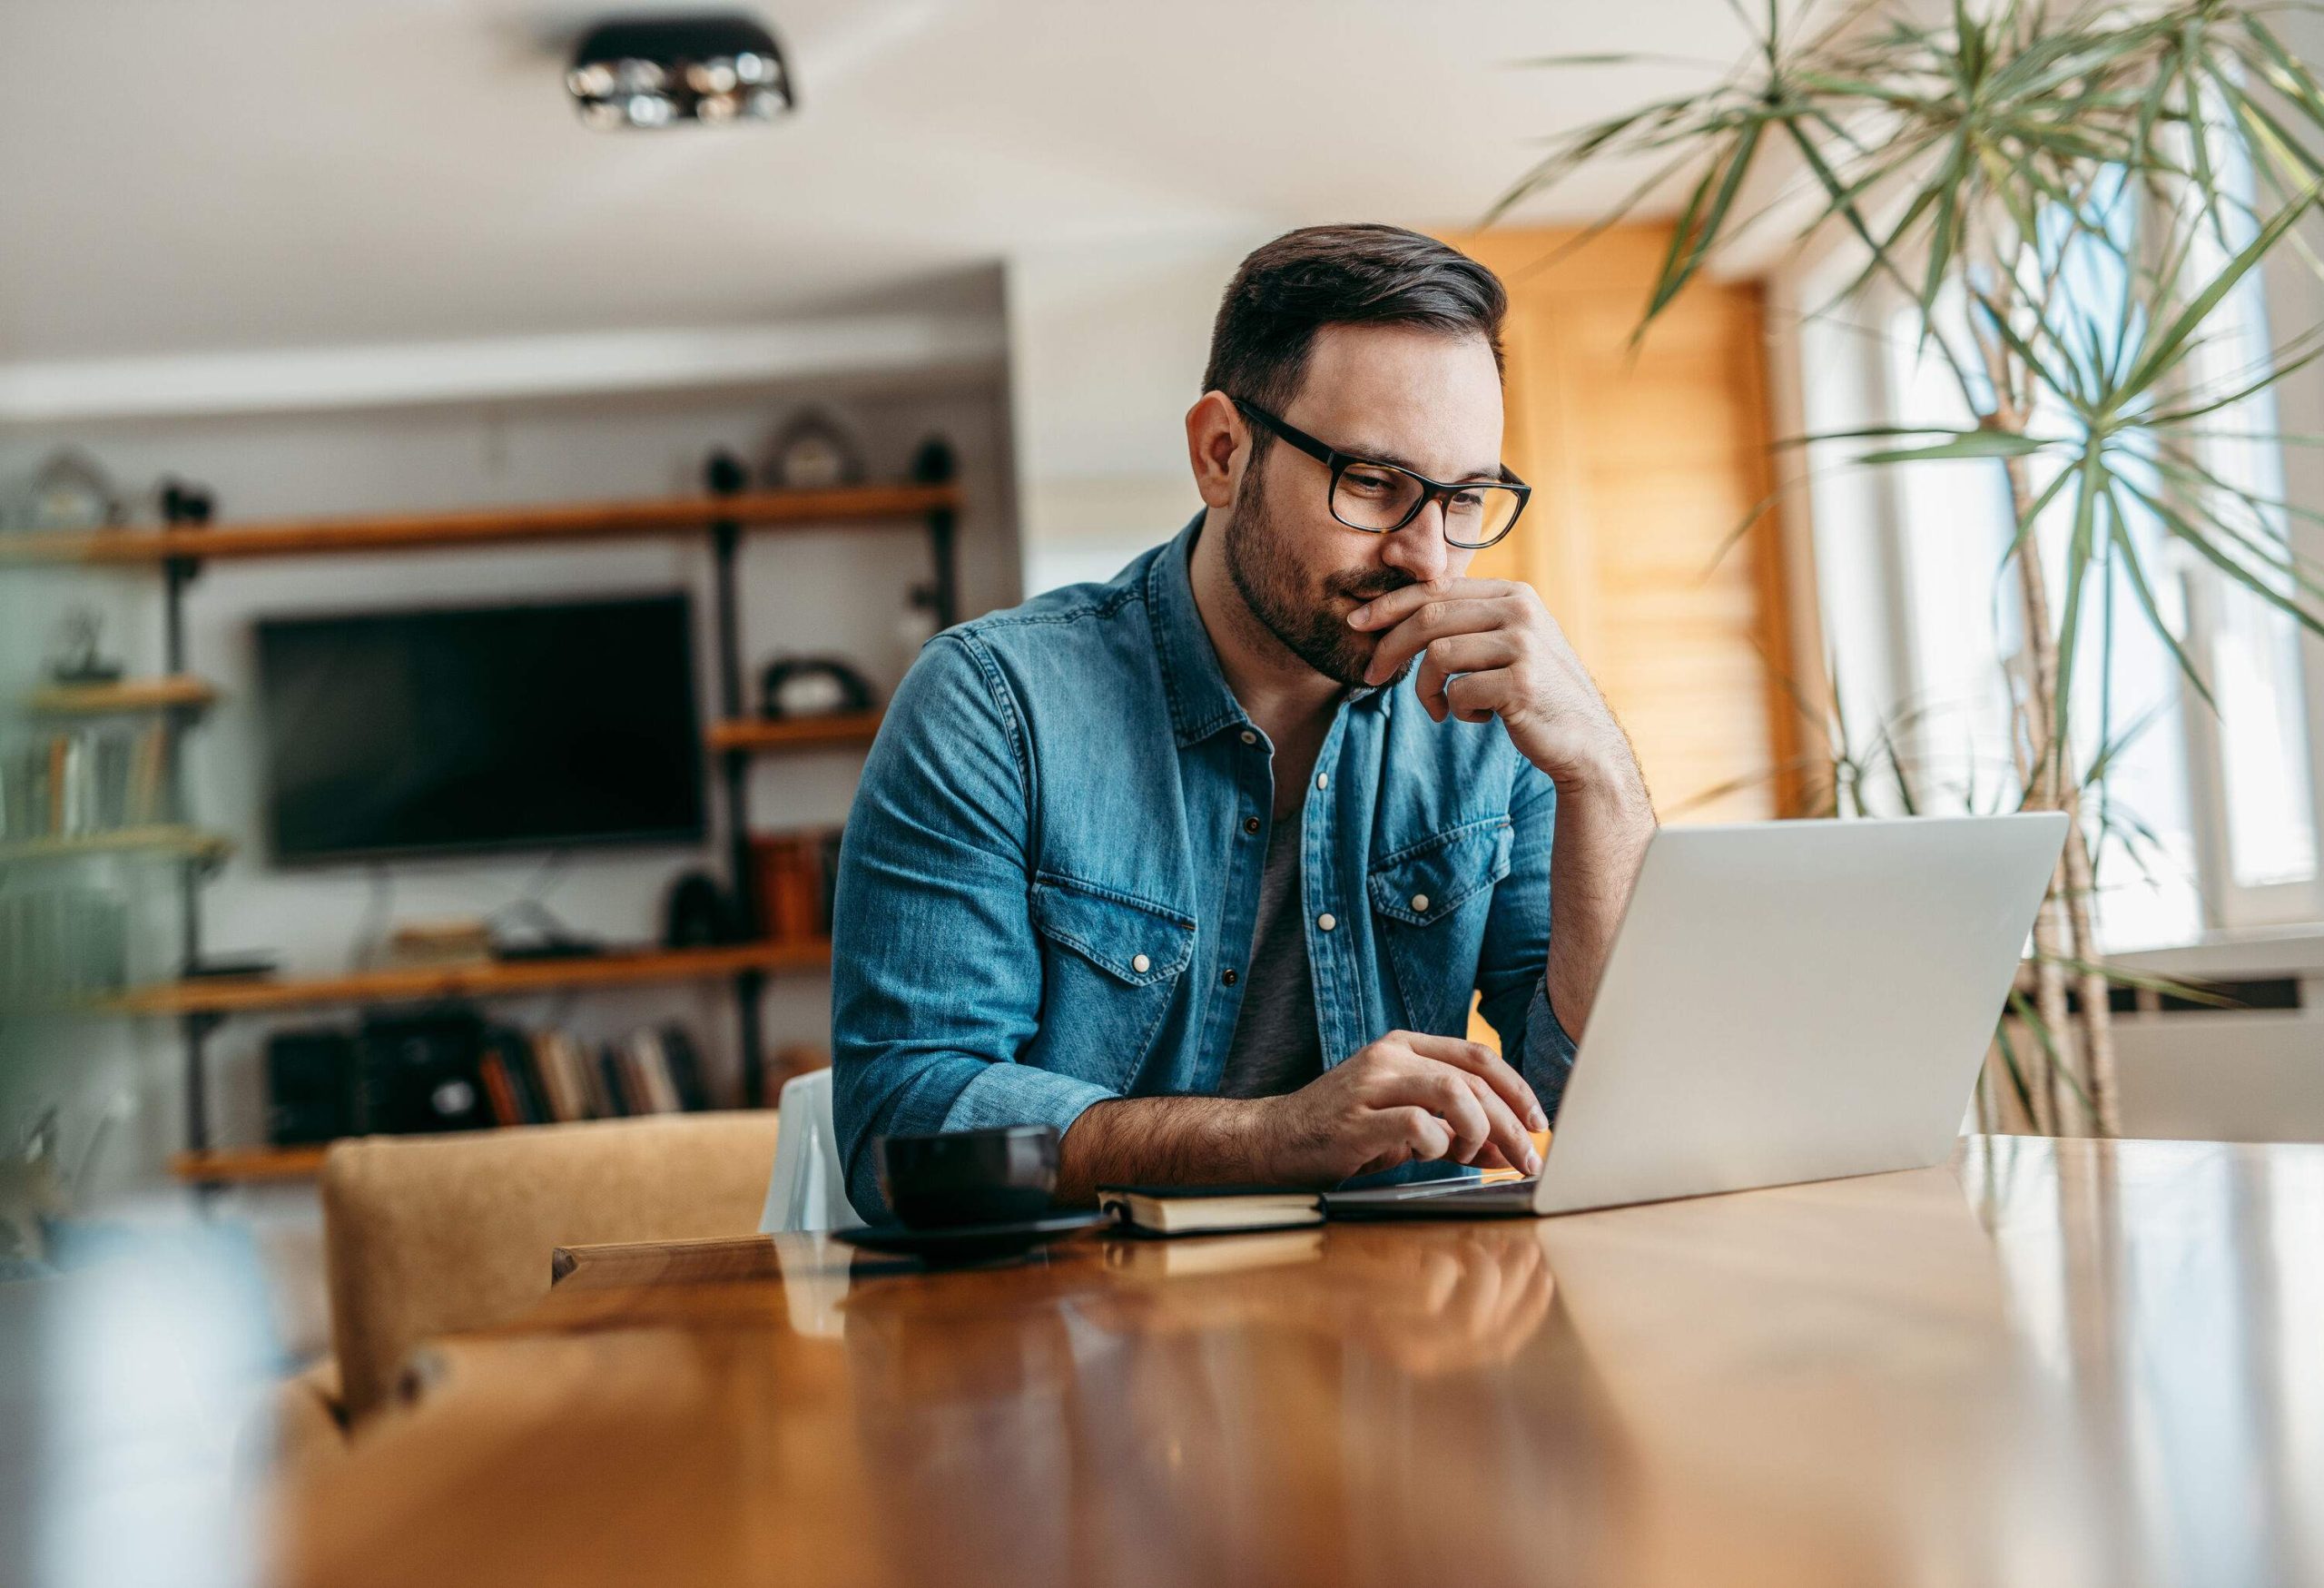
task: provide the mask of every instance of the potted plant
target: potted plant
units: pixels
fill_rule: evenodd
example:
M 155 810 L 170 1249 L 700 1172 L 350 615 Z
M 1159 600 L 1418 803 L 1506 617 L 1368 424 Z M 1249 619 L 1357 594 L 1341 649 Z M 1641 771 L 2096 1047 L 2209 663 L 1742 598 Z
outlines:
M 2036 928 L 2024 1016 L 2039 1050 L 2005 1056 L 2035 1128 L 2118 1129 L 2106 970 L 2093 930 L 2093 794 L 2103 782 L 2119 725 L 2073 722 L 2074 669 L 2112 666 L 2113 626 L 2094 616 L 2117 578 L 2205 703 L 2211 687 L 2158 602 L 2151 528 L 2314 633 L 2324 634 L 2319 569 L 2290 550 L 2282 525 L 2318 514 L 2221 473 L 2201 443 L 2226 431 L 2274 445 L 2317 441 L 2250 428 L 2258 396 L 2324 350 L 2314 330 L 2240 370 L 2198 357 L 2240 284 L 2280 252 L 2324 273 L 2304 234 L 2324 189 L 2324 87 L 2276 31 L 2280 7 L 2195 1 L 2142 6 L 2006 0 L 1939 15 L 1890 0 L 1853 7 L 1812 30 L 1768 3 L 1746 61 L 1703 90 L 1661 98 L 1564 136 L 1495 206 L 1494 220 L 1587 166 L 1645 158 L 1655 169 L 1587 238 L 1678 181 L 1689 184 L 1639 327 L 1639 335 L 1742 228 L 1764 220 L 1806 238 L 1841 229 L 1863 261 L 1841 298 L 1889 289 L 1912 304 L 1917 340 L 1957 387 L 1967 424 L 1876 426 L 1799 439 L 1850 442 L 1865 466 L 1977 459 L 2004 475 L 2015 526 L 2006 558 L 2025 641 L 2011 657 L 2016 803 L 2078 817 Z M 2108 267 L 2112 312 L 2095 317 L 2068 291 L 2076 260 Z M 1797 196 L 1763 208 L 1755 199 L 1779 168 Z M 1623 57 L 1594 55 L 1539 64 L 1604 65 Z

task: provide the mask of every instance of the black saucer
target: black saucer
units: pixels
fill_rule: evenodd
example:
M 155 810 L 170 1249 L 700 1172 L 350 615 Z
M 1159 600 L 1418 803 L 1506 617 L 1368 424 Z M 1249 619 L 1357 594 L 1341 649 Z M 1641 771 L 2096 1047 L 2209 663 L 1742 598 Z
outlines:
M 1049 1213 L 1035 1218 L 978 1225 L 916 1228 L 886 1223 L 831 1231 L 832 1238 L 861 1248 L 883 1254 L 914 1257 L 931 1266 L 980 1263 L 1015 1256 L 1043 1244 L 1105 1222 L 1107 1215 L 1097 1209 Z

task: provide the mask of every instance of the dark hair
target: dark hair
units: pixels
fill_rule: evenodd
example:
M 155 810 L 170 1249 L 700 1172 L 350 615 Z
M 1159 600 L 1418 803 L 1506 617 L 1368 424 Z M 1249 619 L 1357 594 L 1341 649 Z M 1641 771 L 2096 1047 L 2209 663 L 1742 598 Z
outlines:
M 1306 227 L 1288 232 L 1257 248 L 1243 261 L 1225 291 L 1214 327 L 1203 386 L 1281 414 L 1299 392 L 1316 331 L 1327 324 L 1358 323 L 1418 326 L 1452 335 L 1482 334 L 1492 352 L 1497 370 L 1504 369 L 1502 330 L 1508 302 L 1502 284 L 1488 268 L 1439 241 L 1393 225 L 1363 223 Z M 1262 429 L 1254 432 L 1254 454 L 1263 453 L 1271 436 Z

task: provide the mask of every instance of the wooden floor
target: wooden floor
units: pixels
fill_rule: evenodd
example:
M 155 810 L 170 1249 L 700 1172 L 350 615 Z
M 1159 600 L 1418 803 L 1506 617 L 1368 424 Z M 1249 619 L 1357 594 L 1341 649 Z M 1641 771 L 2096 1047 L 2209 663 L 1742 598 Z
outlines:
M 287 1583 L 1127 1583 L 1776 1585 L 2271 1585 L 2324 1581 L 2324 1148 L 1974 1139 L 1953 1168 L 1547 1219 L 1330 1228 L 1159 1244 L 1083 1235 L 1028 1263 L 936 1275 L 809 1237 L 583 1250 L 536 1314 L 428 1352 L 411 1401 L 369 1425 L 350 1456 L 283 1496 L 274 1567 Z

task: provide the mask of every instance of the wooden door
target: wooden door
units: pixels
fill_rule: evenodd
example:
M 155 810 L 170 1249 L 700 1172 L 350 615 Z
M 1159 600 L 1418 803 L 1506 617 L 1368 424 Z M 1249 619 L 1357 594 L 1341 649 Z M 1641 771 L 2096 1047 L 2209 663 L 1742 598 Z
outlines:
M 1630 735 L 1665 821 L 1747 820 L 1797 810 L 1798 719 L 1781 671 L 1790 653 L 1777 521 L 1769 513 L 1736 538 L 1738 527 L 1771 489 L 1761 295 L 1753 283 L 1699 281 L 1663 313 L 1643 343 L 1630 341 L 1669 233 L 1661 227 L 1619 227 L 1546 265 L 1572 232 L 1518 229 L 1445 237 L 1500 273 L 1512 300 L 1507 335 L 1507 460 L 1536 490 L 1524 519 L 1510 539 L 1477 557 L 1476 574 L 1524 579 L 1541 591 Z

